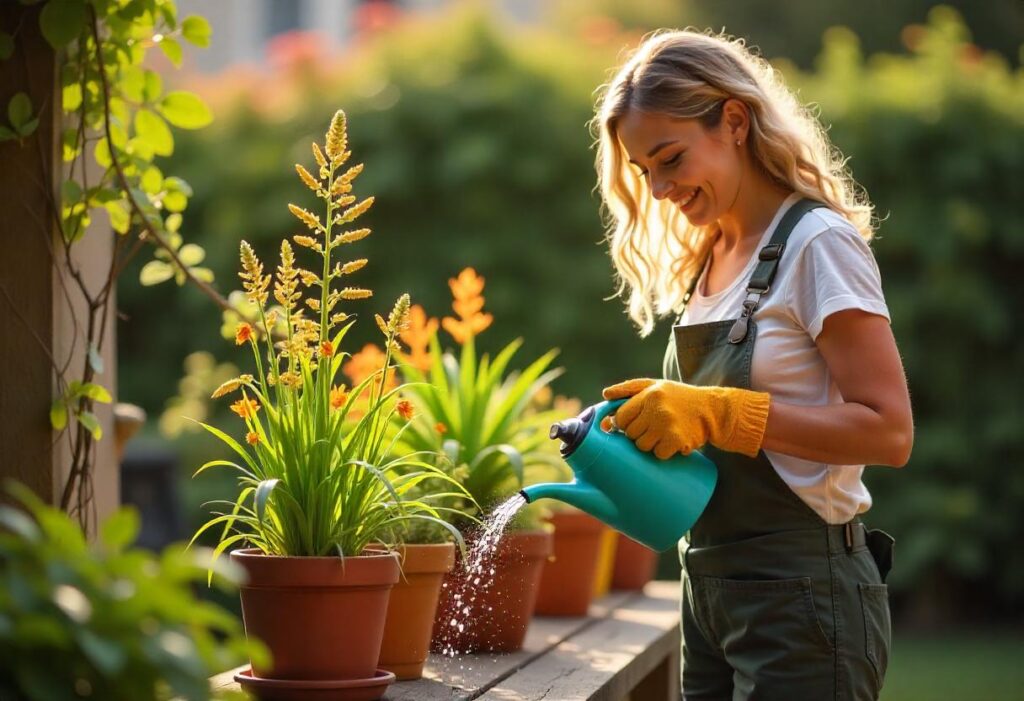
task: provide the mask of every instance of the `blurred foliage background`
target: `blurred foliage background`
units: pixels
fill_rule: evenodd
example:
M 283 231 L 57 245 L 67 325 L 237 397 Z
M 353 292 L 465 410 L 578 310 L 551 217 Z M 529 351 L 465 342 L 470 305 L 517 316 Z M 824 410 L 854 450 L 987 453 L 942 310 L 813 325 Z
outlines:
M 387 28 L 359 37 L 340 54 L 318 53 L 300 36 L 278 43 L 273 70 L 234 69 L 189 80 L 211 105 L 217 120 L 206 130 L 180 135 L 170 169 L 188 180 L 194 191 L 183 229 L 202 246 L 222 292 L 236 288 L 238 240 L 244 238 L 270 260 L 276 242 L 296 228 L 285 204 L 303 196 L 291 164 L 306 161 L 310 143 L 321 136 L 335 108 L 347 110 L 355 160 L 367 163 L 358 194 L 378 197 L 366 220 L 375 233 L 360 245 L 372 263 L 359 275 L 377 296 L 356 311 L 366 318 L 407 291 L 435 317 L 448 313 L 447 279 L 471 265 L 487 279 L 487 305 L 496 322 L 478 341 L 492 352 L 519 335 L 525 338 L 524 358 L 559 346 L 557 393 L 595 402 L 603 385 L 622 378 L 658 372 L 669 322 L 647 339 L 639 340 L 617 299 L 599 217 L 589 131 L 596 89 L 623 51 L 656 26 L 724 27 L 763 49 L 805 101 L 813 101 L 882 219 L 874 247 L 911 389 L 917 429 L 913 459 L 904 469 L 869 468 L 866 479 L 876 499 L 868 521 L 894 534 L 898 542 L 892 585 L 898 620 L 918 624 L 1024 621 L 1024 382 L 1024 314 L 1024 206 L 1024 72 L 1021 68 L 1022 7 L 1014 2 L 959 3 L 960 10 L 916 0 L 859 3 L 645 2 L 565 0 L 532 25 L 513 25 L 473 6 L 396 19 Z M 231 344 L 220 340 L 221 317 L 205 297 L 190 288 L 142 287 L 131 273 L 120 284 L 120 399 L 140 404 L 154 417 L 171 405 L 165 426 L 177 430 L 180 414 L 198 416 L 226 361 L 246 366 Z M 192 525 L 200 496 L 217 488 L 189 483 L 186 476 L 216 449 L 196 433 L 175 438 Z M 357 324 L 355 349 L 373 335 L 372 323 Z M 146 440 L 161 441 L 152 422 Z

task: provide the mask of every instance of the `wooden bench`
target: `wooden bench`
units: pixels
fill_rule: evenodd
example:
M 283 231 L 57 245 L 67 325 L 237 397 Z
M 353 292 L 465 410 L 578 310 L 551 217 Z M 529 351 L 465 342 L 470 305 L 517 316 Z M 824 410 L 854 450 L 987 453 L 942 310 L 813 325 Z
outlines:
M 496 701 L 574 701 L 581 698 L 614 701 L 679 701 L 679 583 L 658 581 L 649 583 L 643 592 L 613 592 L 592 604 L 588 616 L 569 618 L 535 617 L 531 622 L 523 649 L 511 654 L 477 654 L 452 659 L 434 655 L 429 658 L 423 679 L 392 684 L 383 698 L 387 701 L 417 701 L 486 699 Z M 213 688 L 238 688 L 232 678 L 237 670 L 231 670 L 212 679 Z

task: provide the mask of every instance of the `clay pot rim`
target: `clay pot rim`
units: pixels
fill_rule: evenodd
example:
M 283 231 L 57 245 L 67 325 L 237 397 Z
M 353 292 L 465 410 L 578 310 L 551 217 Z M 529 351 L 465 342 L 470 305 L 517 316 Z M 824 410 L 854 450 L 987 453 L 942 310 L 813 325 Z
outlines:
M 398 554 L 394 551 L 384 550 L 382 546 L 366 548 L 361 555 L 347 555 L 343 557 L 338 555 L 314 556 L 270 555 L 264 553 L 258 548 L 244 548 L 231 551 L 229 555 L 243 558 L 259 558 L 264 561 L 306 561 L 310 562 L 317 561 L 335 561 L 355 559 L 361 560 L 395 558 Z
M 446 573 L 454 567 L 456 547 L 455 543 L 433 543 L 423 544 L 409 543 L 393 546 L 393 550 L 397 555 L 402 573 L 406 575 L 411 574 Z

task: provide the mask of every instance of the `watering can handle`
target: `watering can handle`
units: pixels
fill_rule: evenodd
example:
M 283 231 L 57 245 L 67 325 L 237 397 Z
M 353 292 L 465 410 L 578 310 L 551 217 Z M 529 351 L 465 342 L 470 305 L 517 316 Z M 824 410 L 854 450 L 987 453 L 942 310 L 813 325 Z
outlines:
M 602 420 L 614 412 L 623 404 L 628 400 L 624 398 L 625 399 L 620 399 L 602 402 L 594 405 L 595 411 L 595 415 L 594 422 L 599 426 Z

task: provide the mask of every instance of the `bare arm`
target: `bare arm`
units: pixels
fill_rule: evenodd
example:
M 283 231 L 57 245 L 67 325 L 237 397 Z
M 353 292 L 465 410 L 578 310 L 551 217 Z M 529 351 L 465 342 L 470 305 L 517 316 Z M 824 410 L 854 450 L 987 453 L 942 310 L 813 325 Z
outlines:
M 913 442 L 913 423 L 907 383 L 891 328 L 883 317 L 854 309 L 834 313 L 826 319 L 816 343 L 844 400 L 836 405 L 810 407 L 771 401 L 763 445 L 763 449 L 813 461 L 839 465 L 869 464 L 902 467 L 909 459 Z

